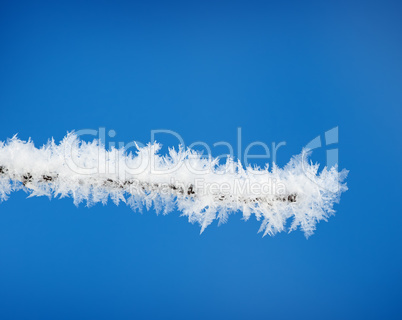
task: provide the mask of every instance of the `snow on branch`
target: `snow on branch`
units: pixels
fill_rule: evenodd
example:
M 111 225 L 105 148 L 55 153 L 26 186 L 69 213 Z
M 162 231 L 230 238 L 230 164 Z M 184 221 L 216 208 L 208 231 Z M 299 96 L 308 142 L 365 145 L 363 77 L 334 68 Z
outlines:
M 325 168 L 318 173 L 319 165 L 308 162 L 308 151 L 303 151 L 300 155 L 293 157 L 284 168 L 274 167 L 261 169 L 249 166 L 245 168 L 241 164 L 228 157 L 225 164 L 219 164 L 218 159 L 205 157 L 193 150 L 180 147 L 176 150 L 172 148 L 166 156 L 158 154 L 160 144 L 149 144 L 145 147 L 137 147 L 136 154 L 128 153 L 124 148 L 107 150 L 96 140 L 90 143 L 79 140 L 75 133 L 69 133 L 58 145 L 52 140 L 40 148 L 36 148 L 31 140 L 26 142 L 14 137 L 6 142 L 0 142 L 0 202 L 7 200 L 10 193 L 21 189 L 27 192 L 29 196 L 72 197 L 76 205 L 84 201 L 90 206 L 99 202 L 106 204 L 109 198 L 117 205 L 122 201 L 135 210 L 141 210 L 145 206 L 148 210 L 152 205 L 158 213 L 166 214 L 177 209 L 192 222 L 200 223 L 202 233 L 207 226 L 217 219 L 221 223 L 225 222 L 230 214 L 238 211 L 242 212 L 244 220 L 248 220 L 252 214 L 262 222 L 259 232 L 271 235 L 285 230 L 290 231 L 300 228 L 308 236 L 312 234 L 318 222 L 326 219 L 334 213 L 333 204 L 339 201 L 341 193 L 348 190 L 344 181 L 347 175 L 347 170 L 338 171 L 337 167 Z

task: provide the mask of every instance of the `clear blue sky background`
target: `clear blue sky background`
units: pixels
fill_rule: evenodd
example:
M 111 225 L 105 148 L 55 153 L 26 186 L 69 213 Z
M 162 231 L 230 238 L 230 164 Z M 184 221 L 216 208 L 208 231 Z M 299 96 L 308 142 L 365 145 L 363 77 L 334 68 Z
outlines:
M 137 319 L 141 318 L 190 319 L 194 318 L 303 319 L 400 319 L 402 278 L 401 142 L 402 70 L 402 7 L 398 1 L 295 1 L 261 2 L 245 1 L 210 2 L 204 1 L 86 2 L 1 1 L 0 9 L 0 141 L 18 133 L 21 139 L 32 137 L 38 146 L 51 137 L 60 140 L 67 131 L 103 127 L 116 130 L 114 141 L 149 141 L 151 129 L 170 129 L 180 133 L 187 145 L 198 140 L 211 144 L 223 140 L 236 144 L 236 127 L 242 127 L 243 144 L 258 140 L 268 143 L 286 141 L 286 146 L 278 151 L 277 163 L 283 165 L 310 140 L 338 125 L 340 166 L 349 169 L 348 191 L 336 207 L 338 213 L 327 222 L 320 223 L 315 234 L 307 240 L 301 231 L 263 238 L 257 232 L 260 223 L 253 219 L 245 223 L 237 213 L 224 225 L 213 224 L 201 236 L 199 226 L 190 224 L 177 212 L 158 217 L 153 210 L 141 214 L 123 206 L 75 207 L 70 199 L 27 198 L 23 192 L 13 194 L 10 200 L 0 205 L 0 319 Z M 325 153 L 324 149 L 313 154 L 313 160 L 321 161 Z M 161 136 L 159 140 L 166 144 L 176 144 L 174 139 Z M 226 152 L 222 146 L 213 150 L 214 156 Z

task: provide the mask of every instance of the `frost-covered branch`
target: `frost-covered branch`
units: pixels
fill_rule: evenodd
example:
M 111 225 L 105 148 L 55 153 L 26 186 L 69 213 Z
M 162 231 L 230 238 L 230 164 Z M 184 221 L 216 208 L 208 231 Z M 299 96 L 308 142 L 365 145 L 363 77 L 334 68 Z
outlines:
M 0 141 L 0 200 L 6 200 L 11 192 L 22 189 L 32 196 L 72 196 L 76 205 L 83 201 L 89 206 L 99 202 L 106 204 L 110 197 L 114 203 L 124 202 L 135 210 L 142 210 L 143 205 L 148 209 L 153 205 L 157 211 L 166 214 L 176 208 L 193 223 L 198 222 L 201 226 L 201 232 L 216 219 L 224 223 L 232 212 L 241 211 L 246 221 L 253 213 L 258 220 L 262 220 L 260 231 L 271 235 L 285 230 L 287 221 L 291 220 L 289 232 L 300 226 L 307 236 L 313 233 L 316 223 L 334 213 L 333 204 L 339 201 L 340 194 L 348 189 L 343 182 L 347 174 L 346 170 L 338 172 L 337 168 L 325 168 L 318 174 L 318 164 L 307 163 L 307 151 L 293 158 L 283 169 L 273 166 L 271 170 L 248 167 L 244 168 L 240 163 L 228 158 L 225 164 L 220 165 L 217 159 L 204 157 L 200 154 L 190 149 L 169 150 L 169 154 L 165 156 L 158 155 L 160 147 L 157 143 L 141 148 L 137 147 L 136 154 L 127 153 L 124 148 L 107 150 L 95 140 L 89 143 L 81 141 L 73 134 L 69 134 L 57 145 L 53 140 L 41 148 L 35 148 L 32 141 L 24 142 L 15 137 L 4 143 Z

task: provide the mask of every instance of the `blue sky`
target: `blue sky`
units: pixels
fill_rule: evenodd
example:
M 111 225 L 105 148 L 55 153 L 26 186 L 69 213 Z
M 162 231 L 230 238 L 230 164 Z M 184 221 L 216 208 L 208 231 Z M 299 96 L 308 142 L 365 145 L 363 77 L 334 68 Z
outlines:
M 185 319 L 194 318 L 355 319 L 401 319 L 402 255 L 400 185 L 401 178 L 402 32 L 401 6 L 397 1 L 271 2 L 236 1 L 220 2 L 123 2 L 43 2 L 3 1 L 0 5 L 0 141 L 17 134 L 22 139 L 32 138 L 38 146 L 52 137 L 59 141 L 67 131 L 103 127 L 117 131 L 113 141 L 150 141 L 152 129 L 170 129 L 180 134 L 187 145 L 197 141 L 236 143 L 237 128 L 241 126 L 243 145 L 256 141 L 286 143 L 277 153 L 277 164 L 283 165 L 312 139 L 339 125 L 339 166 L 350 170 L 347 190 L 329 221 L 320 223 L 314 235 L 307 240 L 301 231 L 262 238 L 257 232 L 260 223 L 252 219 L 245 223 L 236 214 L 224 225 L 212 224 L 201 236 L 199 226 L 190 224 L 177 212 L 158 217 L 153 210 L 141 214 L 123 206 L 74 207 L 71 199 L 26 198 L 26 194 L 19 192 L 0 205 L 0 319 L 123 319 L 144 318 Z M 178 143 L 171 137 L 161 135 L 159 139 L 166 147 Z M 324 161 L 324 148 L 313 154 L 313 161 Z M 214 147 L 213 155 L 217 156 L 227 150 Z

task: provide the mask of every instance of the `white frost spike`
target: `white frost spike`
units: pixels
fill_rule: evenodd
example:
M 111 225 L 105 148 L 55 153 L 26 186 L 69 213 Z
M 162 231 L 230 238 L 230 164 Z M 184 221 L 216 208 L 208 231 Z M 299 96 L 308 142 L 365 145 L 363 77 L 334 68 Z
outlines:
M 97 140 L 89 143 L 81 141 L 71 132 L 58 145 L 52 140 L 40 148 L 36 148 L 31 140 L 26 142 L 14 137 L 6 142 L 0 142 L 0 201 L 7 200 L 9 193 L 22 189 L 32 196 L 66 197 L 71 195 L 76 205 L 85 200 L 88 206 L 100 202 L 106 204 L 109 198 L 116 204 L 123 201 L 134 210 L 142 210 L 144 204 L 148 210 L 153 205 L 156 211 L 166 214 L 177 207 L 191 223 L 198 222 L 202 231 L 217 218 L 221 224 L 225 222 L 231 213 L 241 211 L 246 221 L 253 213 L 258 220 L 263 220 L 259 231 L 271 235 L 286 230 L 291 231 L 300 227 L 308 237 L 315 229 L 316 223 L 327 218 L 334 213 L 333 204 L 339 201 L 341 193 L 347 190 L 344 180 L 347 175 L 346 169 L 339 172 L 336 167 L 325 168 L 318 174 L 319 165 L 307 162 L 307 150 L 295 157 L 282 169 L 275 166 L 270 170 L 243 166 L 229 157 L 225 164 L 219 165 L 218 160 L 213 158 L 206 158 L 191 149 L 170 150 L 167 156 L 158 155 L 160 145 L 156 143 L 137 149 L 136 155 L 127 152 L 123 149 L 106 150 Z M 286 228 L 287 221 L 291 222 L 290 227 Z

